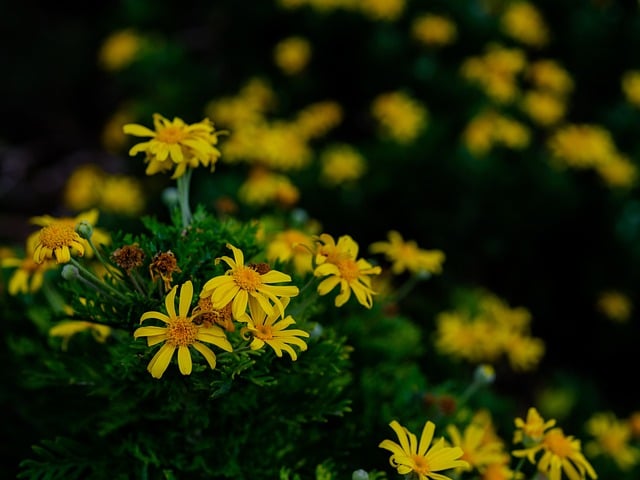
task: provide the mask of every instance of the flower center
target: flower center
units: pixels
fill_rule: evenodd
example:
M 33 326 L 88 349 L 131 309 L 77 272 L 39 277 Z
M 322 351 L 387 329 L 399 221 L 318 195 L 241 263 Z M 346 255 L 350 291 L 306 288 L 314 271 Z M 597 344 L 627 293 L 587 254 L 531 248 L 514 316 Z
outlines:
M 262 340 L 269 340 L 273 338 L 271 326 L 267 325 L 258 325 L 260 326 L 256 326 L 256 331 L 254 335 Z
M 360 271 L 358 266 L 355 260 L 348 258 L 344 258 L 337 261 L 336 264 L 339 270 L 341 277 L 348 281 L 352 281 L 357 279 L 360 275 Z
M 573 451 L 570 440 L 564 436 L 561 432 L 552 430 L 546 434 L 544 439 L 544 443 L 549 450 L 554 454 L 560 457 L 568 457 Z
M 195 343 L 198 331 L 198 327 L 187 317 L 175 317 L 167 328 L 167 343 L 176 346 L 188 346 Z
M 171 144 L 176 144 L 183 140 L 186 136 L 182 129 L 173 125 L 168 127 L 164 128 L 157 133 L 156 139 L 161 142 Z
M 431 473 L 431 471 L 425 457 L 418 455 L 413 455 L 412 458 L 414 464 L 412 469 L 417 473 L 424 475 Z
M 71 244 L 80 240 L 79 236 L 75 231 L 73 225 L 64 223 L 57 223 L 44 227 L 40 232 L 39 237 L 42 244 L 47 248 L 54 249 L 66 246 L 70 246 Z
M 242 289 L 248 291 L 255 291 L 262 285 L 261 276 L 257 271 L 252 268 L 246 267 L 239 267 L 234 270 L 233 274 L 233 278 L 236 284 Z

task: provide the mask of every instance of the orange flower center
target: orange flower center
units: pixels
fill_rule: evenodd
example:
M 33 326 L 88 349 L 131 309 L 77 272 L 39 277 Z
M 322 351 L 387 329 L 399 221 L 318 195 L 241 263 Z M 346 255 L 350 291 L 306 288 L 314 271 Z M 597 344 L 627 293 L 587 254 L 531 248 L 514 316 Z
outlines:
M 157 132 L 156 139 L 161 142 L 171 144 L 176 144 L 185 139 L 186 135 L 184 131 L 179 127 L 175 126 L 171 126 L 164 128 Z
M 242 289 L 248 291 L 256 291 L 262 284 L 261 275 L 255 270 L 251 268 L 242 266 L 235 269 L 233 273 L 233 278 L 236 284 Z
M 262 340 L 269 340 L 273 338 L 271 326 L 267 325 L 260 325 L 256 327 L 256 331 L 254 335 Z
M 413 455 L 412 458 L 414 464 L 412 469 L 417 473 L 421 475 L 425 475 L 432 472 L 431 471 L 425 457 L 418 455 Z
M 559 457 L 568 457 L 573 453 L 573 449 L 570 440 L 566 437 L 559 431 L 553 430 L 546 434 L 543 442 L 545 445 L 551 452 Z
M 56 249 L 65 246 L 70 247 L 74 242 L 78 242 L 81 240 L 80 236 L 76 233 L 73 225 L 65 223 L 56 223 L 42 228 L 39 235 L 40 242 L 46 247 L 52 249 Z
M 198 327 L 187 317 L 175 317 L 171 322 L 167 328 L 167 343 L 176 346 L 188 346 L 195 343 L 198 331 Z
M 336 264 L 339 270 L 341 277 L 350 282 L 357 279 L 360 275 L 360 271 L 356 261 L 350 258 L 344 258 L 337 261 Z

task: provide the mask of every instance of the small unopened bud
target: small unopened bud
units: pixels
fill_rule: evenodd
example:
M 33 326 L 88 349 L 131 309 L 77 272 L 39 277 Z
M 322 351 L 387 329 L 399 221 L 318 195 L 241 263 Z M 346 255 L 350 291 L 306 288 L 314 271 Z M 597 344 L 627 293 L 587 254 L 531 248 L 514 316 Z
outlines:
M 61 270 L 61 274 L 62 278 L 68 281 L 72 281 L 78 278 L 79 278 L 80 274 L 78 269 L 76 266 L 69 264 L 65 264 Z
M 168 207 L 172 207 L 177 205 L 179 201 L 179 197 L 177 189 L 174 187 L 167 187 L 162 193 L 162 200 Z
M 361 469 L 354 471 L 352 474 L 352 480 L 368 480 L 369 478 L 368 472 L 362 469 Z
M 86 239 L 90 239 L 92 236 L 93 232 L 93 228 L 88 222 L 84 221 L 80 221 L 75 227 L 75 231 L 83 238 Z
M 321 337 L 324 331 L 324 329 L 321 324 L 317 323 L 316 323 L 312 329 L 310 333 L 310 339 L 316 339 Z
M 478 365 L 474 373 L 474 382 L 475 382 L 481 385 L 487 385 L 493 383 L 495 379 L 496 375 L 493 366 L 486 364 L 481 364 L 483 365 Z
M 296 208 L 292 210 L 291 215 L 292 223 L 301 225 L 305 223 L 309 220 L 309 215 L 306 211 L 306 210 L 300 208 Z
M 429 279 L 432 275 L 429 271 L 423 269 L 416 272 L 416 277 L 421 280 L 425 280 Z

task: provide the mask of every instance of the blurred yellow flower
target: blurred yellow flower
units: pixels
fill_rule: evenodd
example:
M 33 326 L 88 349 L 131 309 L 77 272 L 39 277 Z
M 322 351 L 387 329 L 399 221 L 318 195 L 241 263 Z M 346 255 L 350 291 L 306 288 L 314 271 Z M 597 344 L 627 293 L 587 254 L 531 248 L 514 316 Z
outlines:
M 609 457 L 613 460 L 621 470 L 628 471 L 640 462 L 640 449 L 629 444 L 632 440 L 631 431 L 629 424 L 619 419 L 611 412 L 600 412 L 592 415 L 587 422 L 585 426 L 586 431 L 595 438 L 585 445 L 585 453 L 593 457 L 601 455 Z
M 532 90 L 525 93 L 521 101 L 521 108 L 535 123 L 543 127 L 549 127 L 555 125 L 564 118 L 566 110 L 566 101 L 553 94 L 544 91 Z
M 272 239 L 268 242 L 266 254 L 268 260 L 272 262 L 279 261 L 285 262 L 292 261 L 294 270 L 298 275 L 303 275 L 312 271 L 312 267 L 314 243 L 311 235 L 301 230 L 291 228 L 286 230 L 276 233 Z
M 90 331 L 95 340 L 100 343 L 104 343 L 111 333 L 111 327 L 102 324 L 86 321 L 79 321 L 69 320 L 61 322 L 50 328 L 49 335 L 53 337 L 62 337 L 62 349 L 67 350 L 70 339 L 78 333 L 85 331 Z
M 635 70 L 631 70 L 624 73 L 622 77 L 621 82 L 622 90 L 627 101 L 634 106 L 640 108 L 640 71 Z
M 250 170 L 249 175 L 243 184 L 239 187 L 238 194 L 239 199 L 247 205 L 256 206 L 262 206 L 270 204 L 275 204 L 287 208 L 297 204 L 299 197 L 299 191 L 287 176 L 273 172 L 265 168 L 259 167 L 255 167 Z
M 444 16 L 428 13 L 417 16 L 411 24 L 411 33 L 414 39 L 427 46 L 438 47 L 444 46 L 452 43 L 456 40 L 457 34 L 457 27 L 452 21 Z
M 395 21 L 401 16 L 405 8 L 405 0 L 359 0 L 356 4 L 364 15 L 374 20 L 389 21 Z
M 94 164 L 82 164 L 75 168 L 67 178 L 63 192 L 63 203 L 69 208 L 75 211 L 79 211 L 98 206 L 104 177 L 104 172 L 100 167 Z
M 3 268 L 16 268 L 8 282 L 7 288 L 10 295 L 14 296 L 20 294 L 28 294 L 37 292 L 42 286 L 44 282 L 44 276 L 47 271 L 56 268 L 56 263 L 51 260 L 45 260 L 38 264 L 34 259 L 34 253 L 38 238 L 32 235 L 27 239 L 24 257 L 16 257 L 12 253 L 0 258 L 0 266 Z
M 117 71 L 123 69 L 134 61 L 138 55 L 143 45 L 143 40 L 135 30 L 128 28 L 111 33 L 104 41 L 100 48 L 98 55 L 99 64 L 106 70 L 111 71 Z
M 530 131 L 525 125 L 509 117 L 491 109 L 487 109 L 477 114 L 467 125 L 462 134 L 462 139 L 465 146 L 472 155 L 480 157 L 486 155 L 490 150 L 496 146 L 502 146 L 511 149 L 519 150 L 528 146 L 530 141 Z
M 142 187 L 139 180 L 135 177 L 124 175 L 106 175 L 100 191 L 100 199 L 98 204 L 102 211 L 107 212 L 131 216 L 139 215 L 143 210 L 145 205 L 145 199 Z
M 300 73 L 307 65 L 311 56 L 311 47 L 309 42 L 304 37 L 294 36 L 282 40 L 274 47 L 274 60 L 277 66 L 287 75 L 294 75 Z
M 628 321 L 631 315 L 633 306 L 629 297 L 621 292 L 613 290 L 608 290 L 600 293 L 597 299 L 596 304 L 597 309 L 613 322 L 624 323 Z
M 524 1 L 515 1 L 509 3 L 506 9 L 501 16 L 501 27 L 505 34 L 522 43 L 532 47 L 541 47 L 547 44 L 549 39 L 549 34 L 548 29 L 540 12 L 532 3 Z
M 539 445 L 543 440 L 545 431 L 555 426 L 557 420 L 553 419 L 545 421 L 538 411 L 535 407 L 530 407 L 527 412 L 526 419 L 516 418 L 514 422 L 516 429 L 514 432 L 513 443 L 521 443 L 527 448 Z
M 126 109 L 128 108 L 122 107 L 109 117 L 103 126 L 101 136 L 102 145 L 107 152 L 118 154 L 126 146 L 127 138 L 122 130 L 122 125 L 130 123 L 134 121 L 134 115 Z
M 416 139 L 416 138 L 427 125 L 428 117 L 428 112 L 425 106 L 405 93 L 400 91 L 394 91 L 381 94 L 374 99 L 371 106 L 371 112 L 378 125 L 380 132 L 383 136 L 387 136 L 400 143 L 409 143 Z
M 317 138 L 322 136 L 335 127 L 342 121 L 343 113 L 342 108 L 337 102 L 331 101 L 324 101 L 311 104 L 299 111 L 293 123 L 293 126 L 303 138 Z
M 559 97 L 563 97 L 569 94 L 573 89 L 573 80 L 569 74 L 557 61 L 549 59 L 541 59 L 530 63 L 526 68 L 525 75 L 536 90 L 542 91 L 546 91 Z
M 329 146 L 321 153 L 320 158 L 321 171 L 320 176 L 321 180 L 331 186 L 335 186 L 354 181 L 359 179 L 366 172 L 366 162 L 363 156 L 352 146 L 345 144 L 334 144 Z
M 488 439 L 485 434 L 485 426 L 472 422 L 461 432 L 456 425 L 451 424 L 446 427 L 446 430 L 452 445 L 461 449 L 463 453 L 460 458 L 468 464 L 464 467 L 460 468 L 461 471 L 470 471 L 472 470 L 481 471 L 488 465 L 494 463 L 503 463 L 508 454 L 504 450 L 504 446 L 501 441 L 493 439 Z
M 580 169 L 589 168 L 605 163 L 617 154 L 616 148 L 611 135 L 606 129 L 598 125 L 584 124 L 569 124 L 558 128 L 553 132 L 548 140 L 547 144 L 555 164 L 559 166 L 567 166 Z
M 442 272 L 442 264 L 445 259 L 445 254 L 439 250 L 425 250 L 418 247 L 417 243 L 413 240 L 409 240 L 405 241 L 400 233 L 392 230 L 388 232 L 388 241 L 381 241 L 372 243 L 369 247 L 369 251 L 372 253 L 384 254 L 387 260 L 392 262 L 391 270 L 396 276 L 407 271 L 413 274 L 427 273 L 432 274 L 438 274 Z

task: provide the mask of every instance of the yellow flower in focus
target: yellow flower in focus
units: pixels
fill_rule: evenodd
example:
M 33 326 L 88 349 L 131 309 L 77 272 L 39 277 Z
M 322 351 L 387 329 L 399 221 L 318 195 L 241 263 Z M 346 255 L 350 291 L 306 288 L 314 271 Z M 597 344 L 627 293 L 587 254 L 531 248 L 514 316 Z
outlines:
M 597 164 L 595 168 L 598 173 L 605 183 L 612 187 L 627 188 L 632 187 L 636 182 L 638 178 L 638 174 L 637 167 L 625 155 L 617 154 L 613 154 L 605 162 Z
M 388 234 L 388 242 L 383 241 L 375 242 L 370 245 L 369 250 L 372 253 L 384 254 L 387 260 L 392 262 L 391 271 L 396 275 L 401 274 L 407 270 L 413 274 L 427 273 L 432 274 L 438 274 L 442 272 L 442 264 L 445 260 L 445 256 L 443 252 L 439 250 L 426 250 L 419 248 L 416 242 L 412 240 L 405 241 L 399 232 L 391 230 Z
M 106 175 L 102 186 L 99 205 L 102 210 L 107 212 L 132 216 L 138 215 L 143 211 L 145 203 L 144 194 L 140 183 L 137 178 L 124 175 Z
M 325 149 L 320 156 L 321 170 L 321 179 L 329 185 L 334 186 L 357 180 L 366 172 L 366 162 L 363 156 L 354 148 L 346 144 L 333 144 Z
M 468 464 L 460 470 L 466 471 L 477 470 L 482 471 L 485 466 L 494 463 L 502 463 L 508 455 L 503 449 L 503 445 L 501 441 L 492 440 L 487 440 L 485 433 L 485 427 L 479 424 L 472 422 L 466 426 L 462 433 L 457 426 L 451 424 L 447 426 L 446 430 L 453 446 L 459 447 L 463 453 L 460 458 Z
M 93 227 L 92 243 L 97 246 L 102 245 L 108 245 L 111 241 L 109 235 L 101 229 L 96 227 L 100 212 L 96 209 L 91 209 L 80 213 L 75 217 L 67 217 L 55 218 L 48 215 L 32 217 L 29 222 L 44 228 L 31 234 L 27 242 L 34 241 L 38 242 L 34 251 L 34 259 L 38 264 L 48 258 L 55 258 L 58 263 L 66 263 L 70 261 L 71 253 L 75 253 L 80 256 L 86 255 L 88 259 L 92 258 L 94 253 L 88 241 L 77 234 L 74 228 L 83 221 Z
M 374 20 L 387 21 L 395 21 L 401 16 L 405 8 L 405 0 L 360 0 L 356 4 L 364 15 Z
M 229 243 L 226 247 L 232 250 L 234 258 L 223 256 L 216 259 L 216 263 L 223 261 L 230 267 L 223 275 L 211 278 L 203 286 L 199 297 L 210 297 L 213 307 L 217 309 L 222 308 L 232 301 L 232 316 L 237 320 L 244 317 L 248 305 L 252 305 L 253 311 L 257 311 L 260 307 L 268 316 L 274 312 L 274 306 L 277 307 L 276 312 L 284 318 L 284 305 L 281 297 L 292 297 L 298 295 L 299 291 L 298 287 L 289 285 L 271 285 L 275 283 L 291 282 L 291 276 L 269 268 L 266 264 L 251 265 L 245 265 L 243 252 Z
M 295 323 L 294 319 L 289 315 L 279 320 L 280 315 L 276 310 L 267 315 L 261 308 L 255 309 L 250 307 L 250 315 L 246 315 L 238 320 L 248 323 L 242 330 L 242 335 L 246 340 L 250 340 L 250 348 L 253 350 L 261 349 L 265 344 L 272 348 L 278 357 L 282 357 L 283 352 L 287 352 L 293 361 L 297 360 L 297 354 L 291 345 L 295 345 L 302 351 L 307 350 L 307 344 L 299 337 L 310 337 L 308 332 L 298 329 L 289 329 L 287 328 Z M 282 302 L 285 309 L 289 305 L 290 298 L 283 298 Z
M 443 16 L 428 13 L 417 16 L 413 21 L 411 27 L 411 32 L 414 39 L 427 46 L 434 47 L 440 47 L 448 45 L 454 42 L 457 36 L 457 27 L 451 20 Z
M 424 426 L 419 441 L 414 434 L 394 420 L 389 424 L 397 436 L 399 443 L 387 439 L 380 442 L 379 447 L 391 451 L 390 464 L 401 475 L 412 474 L 417 480 L 452 480 L 439 472 L 451 469 L 464 468 L 468 466 L 466 461 L 460 460 L 463 453 L 459 447 L 447 447 L 443 438 L 439 439 L 432 444 L 435 428 L 433 422 L 427 421 Z
M 378 275 L 381 271 L 380 266 L 373 266 L 363 259 L 357 259 L 359 247 L 355 241 L 346 235 L 339 238 L 337 245 L 332 238 L 326 234 L 322 234 L 317 240 L 320 244 L 317 250 L 316 261 L 317 265 L 313 274 L 318 277 L 327 277 L 318 284 L 317 291 L 322 297 L 339 285 L 341 289 L 335 299 L 335 307 L 341 307 L 348 301 L 352 291 L 356 297 L 359 303 L 367 308 L 372 308 L 372 297 L 375 293 L 371 287 L 371 275 Z M 332 250 L 326 256 L 321 253 L 326 251 L 327 247 Z
M 543 418 L 534 407 L 530 407 L 527 412 L 526 419 L 516 418 L 514 422 L 516 429 L 513 438 L 513 443 L 521 443 L 527 448 L 539 445 L 543 439 L 545 431 L 555 426 L 557 420 L 553 419 L 546 421 Z
M 304 37 L 294 36 L 282 40 L 274 47 L 274 60 L 277 66 L 287 75 L 294 75 L 300 73 L 308 64 L 311 54 L 311 47 L 309 43 Z
M 633 468 L 640 460 L 640 450 L 630 444 L 632 431 L 629 424 L 620 420 L 611 412 L 595 413 L 586 423 L 586 431 L 595 438 L 590 442 L 585 445 L 585 452 L 590 456 L 597 456 L 601 455 L 610 457 L 622 471 L 627 471 Z
M 216 131 L 211 121 L 206 118 L 200 122 L 188 125 L 181 119 L 176 117 L 171 121 L 156 113 L 153 115 L 154 131 L 139 124 L 127 124 L 123 126 L 123 133 L 139 137 L 151 137 L 151 139 L 134 145 L 129 151 L 129 155 L 133 156 L 143 151 L 146 156 L 145 160 L 148 164 L 145 174 L 150 175 L 175 169 L 172 178 L 182 177 L 188 168 L 195 168 L 200 165 L 213 169 L 217 160 L 220 156 L 220 152 L 215 146 L 218 141 L 218 136 L 225 132 Z
M 635 107 L 640 108 L 640 71 L 635 70 L 631 70 L 624 73 L 622 77 L 621 82 L 622 90 L 627 101 Z
M 124 29 L 113 33 L 105 39 L 99 51 L 98 57 L 100 65 L 106 70 L 111 71 L 117 71 L 123 69 L 134 61 L 141 49 L 143 41 L 134 29 Z
M 512 38 L 532 47 L 541 47 L 547 44 L 549 39 L 549 32 L 541 15 L 537 8 L 531 3 L 524 1 L 517 1 L 509 3 L 501 18 L 501 25 L 504 32 Z
M 104 179 L 104 173 L 101 168 L 93 164 L 84 164 L 75 168 L 67 180 L 64 188 L 63 197 L 64 204 L 69 208 L 76 211 L 80 211 L 97 206 Z
M 49 335 L 53 337 L 62 337 L 62 349 L 67 350 L 69 342 L 72 336 L 84 331 L 90 331 L 95 340 L 100 343 L 104 343 L 111 333 L 111 329 L 109 326 L 87 321 L 64 321 L 50 328 Z
M 632 303 L 628 296 L 618 291 L 608 290 L 610 291 L 603 291 L 598 297 L 596 304 L 597 309 L 612 321 L 620 323 L 628 322 L 632 311 Z
M 566 102 L 555 95 L 542 91 L 533 90 L 524 94 L 521 103 L 522 110 L 537 124 L 544 127 L 549 127 L 555 125 L 565 116 L 566 108 Z
M 561 98 L 570 93 L 573 89 L 573 80 L 569 74 L 558 62 L 548 59 L 542 59 L 532 62 L 527 66 L 525 74 L 536 90 L 543 91 L 553 94 Z
M 381 133 L 400 143 L 410 143 L 416 138 L 427 125 L 428 115 L 427 109 L 420 103 L 401 91 L 395 91 L 378 95 L 373 101 L 371 107 L 371 112 L 374 118 L 377 122 Z
M 266 254 L 268 260 L 273 262 L 278 261 L 292 261 L 294 270 L 297 274 L 302 275 L 312 271 L 313 251 L 314 242 L 311 236 L 301 230 L 295 229 L 288 229 L 277 233 L 274 237 L 268 244 Z
M 213 326 L 207 327 L 194 323 L 189 315 L 193 293 L 193 287 L 190 280 L 181 285 L 179 303 L 177 313 L 175 307 L 175 299 L 178 286 L 174 286 L 165 298 L 166 314 L 158 311 L 148 311 L 141 316 L 140 323 L 150 319 L 160 320 L 166 326 L 145 326 L 137 328 L 134 333 L 134 338 L 147 337 L 147 343 L 150 347 L 164 342 L 149 363 L 147 369 L 155 379 L 161 378 L 168 366 L 176 350 L 179 369 L 182 375 L 191 375 L 192 369 L 191 346 L 205 358 L 211 369 L 215 368 L 216 362 L 216 357 L 213 351 L 207 346 L 203 342 L 215 345 L 226 351 L 232 351 L 233 349 L 221 327 Z

